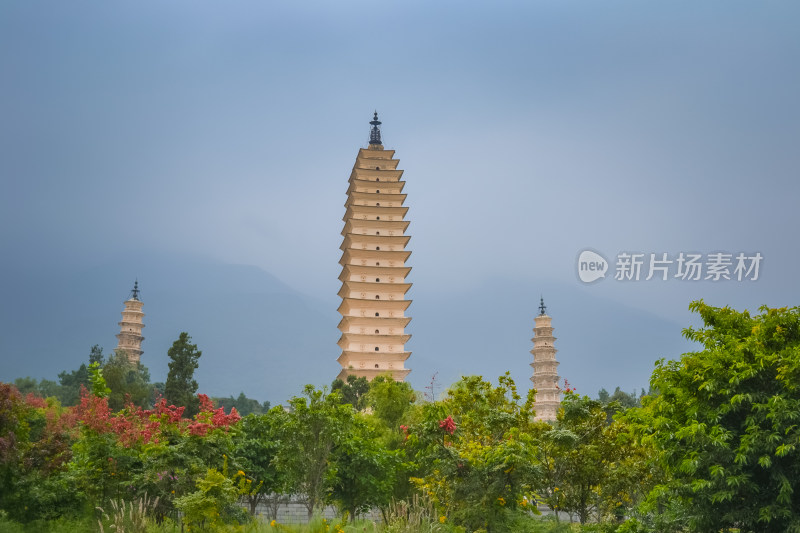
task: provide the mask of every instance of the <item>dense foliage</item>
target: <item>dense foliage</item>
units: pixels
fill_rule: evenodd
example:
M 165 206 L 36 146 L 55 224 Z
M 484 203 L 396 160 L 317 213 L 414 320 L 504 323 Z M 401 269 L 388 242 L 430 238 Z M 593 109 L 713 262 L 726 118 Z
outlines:
M 645 399 L 643 409 L 629 413 L 644 438 L 656 448 L 666 477 L 652 495 L 652 510 L 660 510 L 657 520 L 650 519 L 650 527 L 668 531 L 683 527 L 693 531 L 718 531 L 733 527 L 743 532 L 768 531 L 800 531 L 800 308 L 761 309 L 763 314 L 756 316 L 726 308 L 714 308 L 700 301 L 692 304 L 691 309 L 700 314 L 705 327 L 683 331 L 686 337 L 703 345 L 703 351 L 686 354 L 677 361 L 658 361 L 651 384 L 660 391 L 659 395 Z
M 470 375 L 451 386 L 438 401 L 424 400 L 406 384 L 384 377 L 335 381 L 330 389 L 308 386 L 286 405 L 272 408 L 241 396 L 235 400 L 254 409 L 243 419 L 235 407 L 219 407 L 203 394 L 187 396 L 200 352 L 184 333 L 170 351 L 174 362 L 184 366 L 182 401 L 159 398 L 153 405 L 145 400 L 146 371 L 116 354 L 106 362 L 95 349 L 88 364 L 61 381 L 81 383 L 76 405 L 64 407 L 56 397 L 42 398 L 37 383 L 0 384 L 0 524 L 56 524 L 69 519 L 111 528 L 120 518 L 119 509 L 141 509 L 138 519 L 162 530 L 218 531 L 248 522 L 258 509 L 274 521 L 278 506 L 291 495 L 304 501 L 310 518 L 327 505 L 335 505 L 343 518 L 333 529 L 343 531 L 350 520 L 371 509 L 382 512 L 386 531 L 556 531 L 538 515 L 545 510 L 556 520 L 579 521 L 583 530 L 631 532 L 724 531 L 800 531 L 800 324 L 800 309 L 764 309 L 758 317 L 697 302 L 691 306 L 703 318 L 704 326 L 684 333 L 704 348 L 674 361 L 658 361 L 648 394 L 601 393 L 599 400 L 581 396 L 566 386 L 556 422 L 536 421 L 533 393 L 523 398 L 507 373 L 495 383 Z

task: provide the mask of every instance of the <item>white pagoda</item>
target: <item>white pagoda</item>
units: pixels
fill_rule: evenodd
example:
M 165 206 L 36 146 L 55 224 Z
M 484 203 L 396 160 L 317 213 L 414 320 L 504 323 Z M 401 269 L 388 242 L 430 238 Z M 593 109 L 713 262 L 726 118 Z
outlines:
M 557 351 L 554 347 L 555 338 L 552 334 L 551 317 L 546 314 L 546 308 L 541 297 L 539 306 L 540 313 L 535 319 L 534 335 L 532 339 L 534 346 L 531 352 L 533 359 L 532 366 L 534 370 L 531 380 L 536 390 L 535 401 L 536 420 L 545 421 L 555 421 L 560 404 L 560 390 L 558 386 L 559 378 L 557 371 L 558 363 L 555 356 Z
M 141 346 L 144 339 L 142 335 L 143 321 L 144 313 L 142 312 L 143 302 L 139 300 L 138 280 L 136 280 L 130 298 L 124 302 L 125 307 L 122 313 L 122 321 L 117 324 L 120 326 L 120 333 L 116 335 L 118 341 L 117 350 L 124 350 L 132 364 L 139 364 L 142 352 Z
M 406 196 L 403 192 L 402 170 L 397 169 L 399 160 L 394 159 L 394 150 L 387 150 L 382 146 L 380 127 L 381 123 L 376 112 L 372 121 L 368 148 L 359 150 L 350 178 L 345 207 L 340 278 L 342 285 L 338 295 L 343 299 L 338 311 L 343 315 L 338 327 L 342 334 L 338 342 L 342 352 L 338 359 L 342 369 L 337 378 L 345 380 L 348 375 L 364 376 L 369 380 L 381 374 L 390 374 L 396 381 L 402 381 L 410 371 L 404 364 L 411 354 L 404 349 L 410 337 L 404 330 L 412 318 L 405 315 L 411 302 L 405 296 L 411 285 L 405 281 L 411 269 L 406 263 L 411 253 L 405 249 L 411 236 L 404 235 L 409 224 L 405 219 L 408 208 L 403 206 Z

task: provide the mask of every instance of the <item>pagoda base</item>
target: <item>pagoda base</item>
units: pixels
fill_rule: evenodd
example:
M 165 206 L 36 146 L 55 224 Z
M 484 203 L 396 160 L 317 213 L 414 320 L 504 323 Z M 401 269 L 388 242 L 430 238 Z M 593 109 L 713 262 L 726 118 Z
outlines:
M 368 381 L 372 381 L 376 377 L 380 375 L 385 375 L 389 374 L 395 381 L 400 382 L 404 381 L 405 377 L 410 373 L 411 369 L 362 369 L 349 368 L 345 369 L 342 369 L 336 378 L 346 382 L 347 376 L 352 375 L 359 377 L 365 377 Z

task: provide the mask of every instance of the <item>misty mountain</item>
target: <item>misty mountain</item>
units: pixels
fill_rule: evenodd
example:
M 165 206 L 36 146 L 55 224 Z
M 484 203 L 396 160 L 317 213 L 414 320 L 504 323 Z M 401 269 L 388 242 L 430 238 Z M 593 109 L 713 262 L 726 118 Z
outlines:
M 303 294 L 258 267 L 220 263 L 206 259 L 179 255 L 139 255 L 115 259 L 88 269 L 45 264 L 23 270 L 0 266 L 0 324 L 0 381 L 23 376 L 56 379 L 58 371 L 74 369 L 87 360 L 91 345 L 100 344 L 109 354 L 116 345 L 117 323 L 135 278 L 139 280 L 145 320 L 142 362 L 150 369 L 153 381 L 164 381 L 168 368 L 167 350 L 182 331 L 187 331 L 203 353 L 196 376 L 201 391 L 214 396 L 245 395 L 277 404 L 300 392 L 304 384 L 328 385 L 338 373 L 338 300 L 333 292 L 326 298 Z M 690 347 L 680 335 L 681 325 L 596 297 L 581 286 L 496 279 L 477 284 L 454 294 L 425 284 L 424 278 L 410 290 L 412 322 L 407 330 L 413 335 L 407 347 L 411 352 L 409 381 L 418 390 L 426 390 L 435 374 L 437 395 L 462 375 L 479 374 L 493 380 L 508 369 L 523 393 L 530 387 L 532 331 L 541 293 L 553 319 L 560 373 L 583 394 L 596 395 L 598 389 L 620 386 L 627 391 L 647 387 L 654 361 L 660 357 L 676 358 Z

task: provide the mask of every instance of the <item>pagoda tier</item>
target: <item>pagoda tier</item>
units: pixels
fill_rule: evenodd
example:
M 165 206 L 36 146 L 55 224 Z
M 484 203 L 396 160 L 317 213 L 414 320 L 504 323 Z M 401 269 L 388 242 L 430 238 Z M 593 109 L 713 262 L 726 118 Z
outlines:
M 369 295 L 379 296 L 379 299 L 392 299 L 404 296 L 411 286 L 409 283 L 382 283 L 377 281 L 382 278 L 375 278 L 375 282 L 359 282 L 345 281 L 342 286 L 338 294 L 342 298 L 369 298 Z
M 381 193 L 379 189 L 364 192 L 352 191 L 349 194 L 349 198 L 344 207 L 355 206 L 379 206 L 394 207 L 402 205 L 406 198 L 407 194 L 397 194 L 384 190 Z
M 342 221 L 358 218 L 365 220 L 375 220 L 394 221 L 403 220 L 408 210 L 408 207 L 402 207 L 383 205 L 364 205 L 352 204 L 347 206 L 347 209 Z
M 348 194 L 354 192 L 359 193 L 370 192 L 390 194 L 401 194 L 406 182 L 400 181 L 380 181 L 360 179 L 351 179 Z
M 558 362 L 555 357 L 557 351 L 554 347 L 555 338 L 552 334 L 551 317 L 545 314 L 545 308 L 543 300 L 540 307 L 541 313 L 535 319 L 534 335 L 532 339 L 534 346 L 531 352 L 534 359 L 531 365 L 535 371 L 531 379 L 536 390 L 535 400 L 536 420 L 555 421 L 560 404 L 560 396 L 561 392 L 558 386 L 559 378 L 557 372 Z
M 135 364 L 139 364 L 142 353 L 141 345 L 144 338 L 142 335 L 144 313 L 142 311 L 143 303 L 138 298 L 138 280 L 134 286 L 131 298 L 124 302 L 125 307 L 122 313 L 122 320 L 118 324 L 120 327 L 120 333 L 116 335 L 118 341 L 117 350 L 124 350 L 129 360 Z
M 343 316 L 362 316 L 389 317 L 393 318 L 404 317 L 404 312 L 409 306 L 411 302 L 410 300 L 397 299 L 393 300 L 381 299 L 372 299 L 368 298 L 344 298 L 338 309 Z
M 367 316 L 363 317 L 359 316 L 344 316 L 337 327 L 342 331 L 346 331 L 356 333 L 360 332 L 363 333 L 362 329 L 367 330 L 379 328 L 394 328 L 398 327 L 403 328 L 409 324 L 411 317 L 395 317 L 397 318 Z
M 404 366 L 411 353 L 404 348 L 411 336 L 404 331 L 411 319 L 404 314 L 412 302 L 405 297 L 411 286 L 406 280 L 411 268 L 405 265 L 411 253 L 406 250 L 410 237 L 405 234 L 409 224 L 405 219 L 408 209 L 404 204 L 407 197 L 404 193 L 403 171 L 397 168 L 399 161 L 394 158 L 394 150 L 384 150 L 380 140 L 379 122 L 376 115 L 372 123 L 369 148 L 359 150 L 353 170 L 350 176 L 345 207 L 340 277 L 341 288 L 338 294 L 342 300 L 338 310 L 342 317 L 338 327 L 342 334 L 337 344 L 343 351 L 337 360 L 342 368 L 338 377 L 345 380 L 348 375 L 362 376 L 370 380 L 381 374 L 390 374 L 395 380 L 402 381 L 411 371 Z
M 339 281 L 365 281 L 370 278 L 375 278 L 378 276 L 383 276 L 383 278 L 378 277 L 377 279 L 387 279 L 391 282 L 402 282 L 409 273 L 412 268 L 407 266 L 398 267 L 358 265 L 345 265 L 339 277 Z
M 392 251 L 388 250 L 349 248 L 344 251 L 339 262 L 342 266 L 348 265 L 363 266 L 404 266 L 404 262 L 407 260 L 411 253 L 410 251 L 404 251 L 396 250 Z
M 363 249 L 383 249 L 391 251 L 404 249 L 410 239 L 411 236 L 382 234 L 378 230 L 377 234 L 373 233 L 351 233 L 346 235 L 340 248 L 343 251 L 348 248 Z
M 407 228 L 410 222 L 401 220 L 395 221 L 381 220 L 349 219 L 346 223 L 342 233 L 343 237 L 350 233 L 359 234 L 372 234 L 391 235 L 401 235 Z
M 388 373 L 394 370 L 406 370 L 407 374 L 411 369 L 393 368 L 391 367 L 399 361 L 400 365 L 411 356 L 411 352 L 384 352 L 344 351 L 336 360 L 341 364 L 348 367 L 353 366 L 353 370 L 362 369 L 382 369 L 384 373 Z M 357 372 L 347 372 L 346 375 Z M 372 363 L 380 365 L 375 367 Z M 362 362 L 366 364 L 361 365 Z

